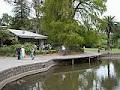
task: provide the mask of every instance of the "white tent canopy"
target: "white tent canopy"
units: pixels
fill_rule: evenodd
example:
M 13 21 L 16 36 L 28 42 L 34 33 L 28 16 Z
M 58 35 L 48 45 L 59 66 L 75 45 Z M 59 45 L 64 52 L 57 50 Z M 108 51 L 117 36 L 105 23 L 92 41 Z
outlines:
M 8 29 L 10 32 L 19 37 L 24 38 L 28 38 L 41 39 L 47 39 L 47 36 L 46 36 L 39 34 L 28 31 L 24 30 L 18 30 L 12 29 Z

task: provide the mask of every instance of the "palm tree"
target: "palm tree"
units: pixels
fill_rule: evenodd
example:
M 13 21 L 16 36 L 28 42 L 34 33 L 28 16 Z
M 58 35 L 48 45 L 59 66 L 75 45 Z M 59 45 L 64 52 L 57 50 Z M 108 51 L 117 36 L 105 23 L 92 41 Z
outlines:
M 110 50 L 110 33 L 113 33 L 115 29 L 116 22 L 114 20 L 115 17 L 109 16 L 107 16 L 104 18 L 105 24 L 106 22 L 105 31 L 107 35 L 107 42 L 108 50 Z

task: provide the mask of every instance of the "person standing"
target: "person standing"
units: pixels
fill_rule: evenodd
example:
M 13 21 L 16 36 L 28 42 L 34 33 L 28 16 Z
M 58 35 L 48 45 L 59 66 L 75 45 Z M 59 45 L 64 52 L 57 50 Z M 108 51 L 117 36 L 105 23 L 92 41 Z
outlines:
M 17 48 L 16 51 L 18 59 L 18 60 L 22 59 L 20 57 L 21 52 L 21 48 Z
M 35 52 L 34 48 L 32 48 L 31 53 L 31 55 L 30 55 L 32 59 L 33 61 L 35 57 L 34 52 Z
M 65 55 L 66 53 L 66 49 L 64 45 L 61 46 L 62 50 L 62 55 Z
M 21 50 L 21 54 L 19 55 L 21 55 L 21 59 L 23 59 L 25 56 L 25 50 L 23 46 L 22 46 Z
M 31 55 L 30 55 L 32 59 L 33 61 L 35 57 L 35 52 L 37 48 L 37 46 L 35 44 L 31 51 Z

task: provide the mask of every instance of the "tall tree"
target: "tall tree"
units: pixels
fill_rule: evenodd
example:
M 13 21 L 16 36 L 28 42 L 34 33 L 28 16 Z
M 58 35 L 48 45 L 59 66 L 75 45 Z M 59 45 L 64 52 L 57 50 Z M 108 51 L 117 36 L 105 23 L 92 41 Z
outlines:
M 41 11 L 41 7 L 43 7 L 43 5 L 42 5 L 44 1 L 42 0 L 30 0 L 32 1 L 26 0 L 4 0 L 16 7 L 14 8 L 15 18 L 13 20 L 13 25 L 12 23 L 13 28 L 19 28 L 17 29 L 21 28 L 19 29 L 23 28 L 28 29 L 28 28 L 34 31 L 35 32 L 39 32 L 37 33 L 41 32 L 41 18 L 42 14 Z M 30 18 L 28 21 L 28 18 L 31 12 L 29 11 L 33 11 L 34 8 L 35 14 L 35 18 Z
M 31 0 L 33 1 L 32 4 L 33 7 L 35 11 L 35 17 L 36 15 L 35 20 L 35 31 L 39 33 L 41 33 L 41 21 L 42 13 L 41 9 L 43 6 L 43 0 Z
M 71 47 L 71 45 L 76 46 L 74 45 L 79 45 L 83 44 L 83 38 L 76 33 L 76 30 L 79 28 L 77 22 L 75 22 L 75 21 L 72 17 L 73 12 L 73 8 L 71 2 L 71 0 L 46 0 L 44 5 L 44 9 L 43 24 L 44 31 L 45 31 L 49 38 L 48 38 L 50 42 L 50 43 L 59 45 L 64 44 L 69 47 Z
M 106 16 L 105 18 L 104 16 L 105 27 L 105 31 L 107 35 L 107 41 L 108 51 L 110 48 L 110 33 L 113 33 L 115 29 L 116 23 L 114 20 L 114 17 L 110 16 Z
M 90 23 L 94 22 L 93 18 L 92 20 L 91 18 L 91 22 L 89 22 L 89 18 L 86 18 L 87 15 L 89 17 L 94 16 L 95 12 L 96 14 L 102 12 L 106 9 L 105 8 L 104 1 L 102 0 L 70 0 L 45 0 L 45 2 L 43 11 L 43 26 L 44 30 L 48 36 L 50 41 L 54 43 L 58 42 L 60 44 L 65 43 L 67 46 L 72 45 L 76 46 L 83 45 L 84 43 L 84 36 L 82 34 L 84 33 L 79 33 L 79 31 L 82 32 L 83 28 L 81 28 L 82 23 L 81 25 L 82 20 L 78 25 L 78 23 L 74 18 L 75 13 L 78 11 L 80 12 L 81 18 L 83 18 L 84 23 L 86 19 L 86 23 Z M 75 6 L 72 4 L 75 4 L 77 2 L 79 3 Z M 91 28 L 92 26 L 93 25 L 89 26 Z M 96 16 L 96 18 L 98 18 L 97 15 Z M 85 13 L 86 15 L 86 16 L 84 15 Z M 90 10 L 88 9 L 91 8 Z
M 30 12 L 30 8 L 27 2 L 27 0 L 18 0 L 14 2 L 14 6 L 15 6 L 13 11 L 14 11 L 15 14 L 12 25 L 12 28 L 17 29 L 25 29 L 29 28 L 27 27 L 29 23 L 28 20 L 28 19 Z

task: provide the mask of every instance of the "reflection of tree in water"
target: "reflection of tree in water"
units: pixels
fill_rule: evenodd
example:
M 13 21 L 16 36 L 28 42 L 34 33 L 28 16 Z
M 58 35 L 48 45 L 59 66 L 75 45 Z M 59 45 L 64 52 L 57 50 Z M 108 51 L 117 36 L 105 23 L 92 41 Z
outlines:
M 115 69 L 116 75 L 116 80 L 117 78 L 116 82 L 117 80 L 117 85 L 115 87 L 116 89 L 114 90 L 119 90 L 120 86 L 120 82 L 119 84 L 120 78 L 120 61 L 115 60 L 114 62 L 113 60 Z
M 79 81 L 80 82 L 79 89 L 82 90 L 102 90 L 102 89 L 100 81 L 96 75 L 95 70 L 96 69 L 91 70 L 93 69 L 89 70 L 85 70 L 87 71 L 83 73 L 85 74 L 81 74 L 80 77 L 81 77 Z
M 19 85 L 14 83 L 13 86 L 14 88 L 14 85 L 21 87 L 22 88 L 14 89 L 9 89 L 12 90 L 113 90 L 118 84 L 116 77 L 117 76 L 115 75 L 120 76 L 120 71 L 119 66 L 120 64 L 117 63 L 115 67 L 113 63 L 104 61 L 102 64 L 96 67 L 95 68 L 93 64 L 93 68 L 89 67 L 89 64 L 81 64 L 78 66 L 73 66 L 75 67 L 69 66 L 59 66 L 52 69 L 54 70 L 45 73 L 37 74 L 23 78 L 15 82 L 20 82 L 22 80 L 26 82 L 21 82 L 21 84 Z M 117 71 L 118 73 L 118 74 L 114 72 Z M 5 90 L 7 90 L 6 88 Z M 87 67 L 89 68 L 86 68 Z
M 77 69 L 70 71 L 67 69 L 66 70 L 67 70 L 65 73 L 65 69 L 63 70 L 64 72 L 58 72 L 54 73 L 54 76 L 51 76 L 48 80 L 44 82 L 47 86 L 48 87 L 44 87 L 44 90 L 50 90 L 52 87 L 52 90 L 88 90 L 93 87 L 94 78 L 93 80 L 94 77 L 95 79 L 94 73 L 95 75 L 94 70 L 88 69 L 86 69 L 80 70 L 75 67 Z
M 2 90 L 45 90 L 43 89 L 44 83 L 44 81 L 51 76 L 52 76 L 54 68 L 52 68 L 48 71 L 43 73 L 40 73 L 28 76 L 25 77 L 17 80 L 17 81 L 12 82 L 6 85 Z
M 109 62 L 111 61 L 109 59 L 107 62 L 107 69 L 108 73 L 107 71 L 108 74 L 104 80 L 103 78 L 101 82 L 102 86 L 102 88 L 103 86 L 105 90 L 113 90 L 115 87 L 116 86 L 118 85 L 117 78 L 116 77 L 115 68 L 112 68 L 112 67 L 116 66 L 112 64 L 114 63 Z M 114 73 L 113 70 L 113 69 L 114 69 Z
M 108 62 L 109 63 L 109 67 L 108 64 L 106 64 L 103 66 L 102 67 L 103 69 L 100 68 L 100 67 L 97 69 L 93 69 L 89 70 L 87 69 L 86 71 L 79 75 L 79 83 L 80 81 L 79 88 L 81 90 L 90 90 L 88 89 L 93 90 L 113 90 L 117 84 L 118 83 L 116 78 L 116 74 L 114 69 L 114 65 L 112 63 Z M 101 73 L 102 72 L 105 74 L 101 74 L 99 69 L 101 69 Z M 99 73 L 97 71 L 98 69 Z M 97 75 L 100 74 L 102 75 Z M 104 71 L 105 69 L 105 73 Z

